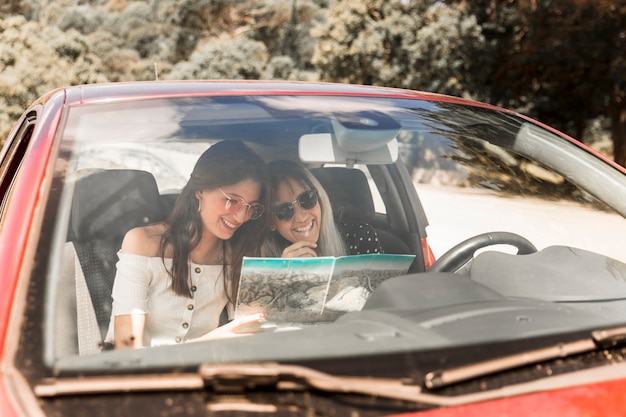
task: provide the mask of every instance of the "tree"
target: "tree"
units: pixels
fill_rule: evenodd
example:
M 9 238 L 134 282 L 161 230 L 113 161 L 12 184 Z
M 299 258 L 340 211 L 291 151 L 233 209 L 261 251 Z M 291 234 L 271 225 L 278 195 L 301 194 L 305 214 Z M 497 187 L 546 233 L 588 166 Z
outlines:
M 334 2 L 328 10 L 326 23 L 316 28 L 314 33 L 319 39 L 312 61 L 323 80 L 388 86 L 430 91 L 463 96 L 477 87 L 471 78 L 466 76 L 468 63 L 483 50 L 484 41 L 481 30 L 474 17 L 463 8 L 449 6 L 438 0 L 415 0 L 411 1 L 391 0 L 339 0 Z
M 26 7 L 25 6 L 23 0 L 4 0 L 0 6 L 0 19 L 4 16 L 15 15 L 22 14 Z
M 89 49 L 78 32 L 74 31 L 64 33 L 54 26 L 41 26 L 37 22 L 27 21 L 21 16 L 13 16 L 0 20 L 0 107 L 3 111 L 0 115 L 0 129 L 3 139 L 24 110 L 37 98 L 49 90 L 66 85 L 107 81 L 106 77 L 98 71 L 102 63 Z
M 166 58 L 172 64 L 189 59 L 197 46 L 207 39 L 217 38 L 224 33 L 228 33 L 242 24 L 238 18 L 236 11 L 238 5 L 246 2 L 246 0 L 151 0 L 150 7 L 154 10 L 149 19 L 153 33 L 159 33 L 160 42 L 167 44 L 171 54 Z
M 171 79 L 260 79 L 268 58 L 265 47 L 262 43 L 241 36 L 231 40 L 211 42 L 192 54 L 189 61 L 184 61 L 175 65 L 172 71 L 166 78 Z
M 250 7 L 243 13 L 250 18 L 248 25 L 250 31 L 248 36 L 264 43 L 269 54 L 273 57 L 281 57 L 280 63 L 286 62 L 283 58 L 288 57 L 293 66 L 293 72 L 285 75 L 289 78 L 299 78 L 294 72 L 314 69 L 311 63 L 314 42 L 310 34 L 311 29 L 324 21 L 324 11 L 316 4 L 309 0 L 269 0 L 262 4 L 257 3 L 255 7 Z
M 626 166 L 626 5 L 624 1 L 569 0 L 524 0 L 503 2 L 495 0 L 478 0 L 464 3 L 477 17 L 487 41 L 493 49 L 488 64 L 481 67 L 484 77 L 485 92 L 490 101 L 517 108 L 580 139 L 589 122 L 601 114 L 610 118 L 613 144 L 613 156 L 616 162 Z M 479 73 L 475 67 L 473 73 Z

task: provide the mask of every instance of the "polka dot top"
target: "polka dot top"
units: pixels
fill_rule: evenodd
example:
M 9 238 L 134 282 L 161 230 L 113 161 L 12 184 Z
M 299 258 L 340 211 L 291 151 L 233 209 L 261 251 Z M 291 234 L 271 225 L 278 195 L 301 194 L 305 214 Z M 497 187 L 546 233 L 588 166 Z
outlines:
M 360 254 L 381 253 L 383 252 L 375 229 L 368 223 L 355 222 L 339 224 L 338 226 L 348 249 L 349 254 L 354 255 Z

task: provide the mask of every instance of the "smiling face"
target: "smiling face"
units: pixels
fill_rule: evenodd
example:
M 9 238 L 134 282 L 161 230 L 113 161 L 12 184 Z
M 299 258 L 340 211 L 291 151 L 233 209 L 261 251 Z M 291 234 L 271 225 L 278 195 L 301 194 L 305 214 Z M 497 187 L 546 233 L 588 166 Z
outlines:
M 243 224 L 250 219 L 250 213 L 245 208 L 239 211 L 232 212 L 227 206 L 228 198 L 241 198 L 245 203 L 249 204 L 258 203 L 261 191 L 261 186 L 256 180 L 250 179 L 246 179 L 236 183 L 220 187 L 222 189 L 207 189 L 196 192 L 196 196 L 199 200 L 200 208 L 200 215 L 202 220 L 204 232 L 203 236 L 213 236 L 223 240 L 227 240 L 231 238 L 237 229 Z
M 294 210 L 294 215 L 291 219 L 279 221 L 276 216 L 272 216 L 272 230 L 276 231 L 287 240 L 292 243 L 304 240 L 311 242 L 317 242 L 320 234 L 321 208 L 318 201 L 313 208 L 306 210 L 299 206 L 299 204 L 294 202 L 298 196 L 308 190 L 299 182 L 290 178 L 288 178 L 279 183 L 274 196 L 274 201 L 272 206 L 275 207 L 281 204 L 293 202 Z

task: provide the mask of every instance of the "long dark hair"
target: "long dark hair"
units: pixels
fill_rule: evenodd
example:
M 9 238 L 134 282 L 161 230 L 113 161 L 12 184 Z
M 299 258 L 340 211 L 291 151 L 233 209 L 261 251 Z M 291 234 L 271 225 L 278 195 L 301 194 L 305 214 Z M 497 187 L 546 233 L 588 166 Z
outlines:
M 189 257 L 191 252 L 201 241 L 203 227 L 199 212 L 196 192 L 205 189 L 213 189 L 249 179 L 257 180 L 261 186 L 259 202 L 267 208 L 259 219 L 247 221 L 240 226 L 228 242 L 223 241 L 223 274 L 226 291 L 229 301 L 234 302 L 237 293 L 238 281 L 243 256 L 258 256 L 260 252 L 259 244 L 264 238 L 268 228 L 269 194 L 269 180 L 264 161 L 241 141 L 226 140 L 213 145 L 202 154 L 195 165 L 190 178 L 177 199 L 170 217 L 166 221 L 168 227 L 161 239 L 160 258 L 165 259 L 166 248 L 171 246 L 173 250 L 171 276 L 173 291 L 178 295 L 191 297 L 189 282 Z

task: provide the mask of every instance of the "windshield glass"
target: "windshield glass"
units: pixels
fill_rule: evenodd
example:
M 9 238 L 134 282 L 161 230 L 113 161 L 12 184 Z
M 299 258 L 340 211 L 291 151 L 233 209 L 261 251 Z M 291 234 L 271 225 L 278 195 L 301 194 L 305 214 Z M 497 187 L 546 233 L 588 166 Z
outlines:
M 412 352 L 523 339 L 626 323 L 626 203 L 623 199 L 624 175 L 566 139 L 514 114 L 460 103 L 368 97 L 258 95 L 139 100 L 68 107 L 63 126 L 54 179 L 62 185 L 51 190 L 49 211 L 56 213 L 46 279 L 45 347 L 47 364 L 59 370 L 106 369 L 162 369 L 247 361 L 300 361 Z M 226 337 L 202 337 L 222 325 L 257 314 Z M 456 246 L 465 240 L 489 233 L 493 245 L 476 244 L 467 258 Z M 307 170 L 299 178 L 293 165 Z M 302 144 L 314 141 L 315 153 Z

